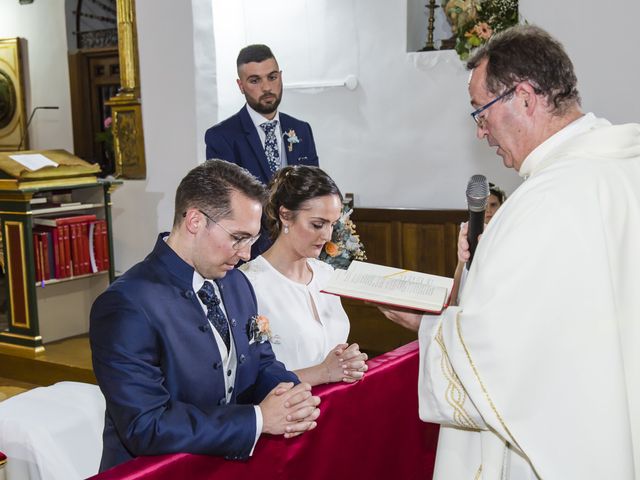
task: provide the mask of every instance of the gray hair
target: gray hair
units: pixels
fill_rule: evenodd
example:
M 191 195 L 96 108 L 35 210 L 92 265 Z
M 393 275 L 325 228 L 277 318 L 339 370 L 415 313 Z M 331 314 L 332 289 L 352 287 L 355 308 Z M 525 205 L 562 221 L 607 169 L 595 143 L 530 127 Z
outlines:
M 552 107 L 551 113 L 560 116 L 573 106 L 580 105 L 580 97 L 577 87 L 577 80 L 572 62 L 561 44 L 544 30 L 533 25 L 517 25 L 496 34 L 486 43 L 473 52 L 467 63 L 467 69 L 472 70 L 478 67 L 482 60 L 487 59 L 486 87 L 489 92 L 498 95 L 522 81 L 527 81 L 533 88 L 536 94 L 545 96 L 548 104 Z

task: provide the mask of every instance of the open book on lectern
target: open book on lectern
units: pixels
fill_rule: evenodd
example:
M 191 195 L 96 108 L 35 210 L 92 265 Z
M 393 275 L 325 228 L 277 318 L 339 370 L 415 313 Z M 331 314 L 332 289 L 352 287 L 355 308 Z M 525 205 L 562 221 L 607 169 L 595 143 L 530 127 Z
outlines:
M 321 292 L 392 306 L 413 309 L 433 313 L 440 313 L 448 304 L 453 284 L 453 279 L 445 277 L 357 261 L 353 261 L 347 270 L 336 269 Z

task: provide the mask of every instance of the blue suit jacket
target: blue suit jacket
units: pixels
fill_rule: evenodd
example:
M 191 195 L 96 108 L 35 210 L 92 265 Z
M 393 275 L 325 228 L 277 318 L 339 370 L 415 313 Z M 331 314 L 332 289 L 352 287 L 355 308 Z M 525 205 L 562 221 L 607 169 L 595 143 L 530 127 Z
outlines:
M 246 169 L 267 185 L 272 176 L 262 144 L 257 131 L 245 106 L 236 114 L 207 130 L 205 137 L 207 159 L 217 158 L 233 162 Z M 311 128 L 309 124 L 280 112 L 281 129 L 283 133 L 293 129 L 300 142 L 292 144 L 292 151 L 289 151 L 288 142 L 285 149 L 288 166 L 301 164 L 318 166 L 318 158 Z
M 226 405 L 222 360 L 214 336 L 192 286 L 193 268 L 180 259 L 164 241 L 161 233 L 152 253 L 143 261 L 131 268 L 95 300 L 91 312 L 90 335 L 94 371 L 106 400 L 103 456 L 100 467 L 102 471 L 137 456 L 182 452 L 217 455 L 238 459 L 247 458 L 255 440 L 256 424 L 254 407 L 281 381 L 299 382 L 297 377 L 276 360 L 269 342 L 249 344 L 248 325 L 257 308 L 254 292 L 247 278 L 239 270 L 231 270 L 220 282 L 221 295 L 228 317 L 236 350 L 238 363 L 231 401 Z

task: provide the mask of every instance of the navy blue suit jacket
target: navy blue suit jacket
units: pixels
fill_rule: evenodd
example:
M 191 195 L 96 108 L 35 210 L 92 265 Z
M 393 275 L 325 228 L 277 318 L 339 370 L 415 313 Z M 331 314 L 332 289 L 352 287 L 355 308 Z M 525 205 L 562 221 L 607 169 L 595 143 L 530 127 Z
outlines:
M 262 144 L 255 126 L 245 106 L 236 114 L 208 129 L 205 135 L 206 151 L 206 159 L 216 158 L 226 160 L 245 168 L 265 184 L 269 182 L 272 176 Z M 288 149 L 289 144 L 285 138 L 287 165 L 296 165 L 300 164 L 318 166 L 318 158 L 311 128 L 309 124 L 280 112 L 279 117 L 283 134 L 293 129 L 300 142 L 291 144 L 292 152 Z
M 237 354 L 237 371 L 231 399 L 226 405 L 223 367 L 220 354 L 212 331 L 192 286 L 193 268 L 186 263 L 165 243 L 161 233 L 151 254 L 124 274 L 96 299 L 91 310 L 90 336 L 94 371 L 106 400 L 106 410 L 101 471 L 138 456 L 182 452 L 217 455 L 235 459 L 248 458 L 255 439 L 256 424 L 254 407 L 281 381 L 299 382 L 297 377 L 276 360 L 269 342 L 249 344 L 248 325 L 257 308 L 255 295 L 247 278 L 238 270 L 231 270 L 219 283 Z

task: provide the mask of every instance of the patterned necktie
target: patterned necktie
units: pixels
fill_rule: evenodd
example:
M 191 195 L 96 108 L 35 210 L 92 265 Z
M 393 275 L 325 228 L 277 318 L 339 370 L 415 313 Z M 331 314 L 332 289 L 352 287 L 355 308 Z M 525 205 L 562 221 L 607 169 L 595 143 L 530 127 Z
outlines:
M 278 120 L 263 123 L 259 126 L 264 130 L 266 136 L 264 148 L 269 167 L 272 173 L 276 172 L 280 166 L 280 162 L 278 144 L 277 138 L 275 133 Z
M 228 322 L 220 306 L 220 301 L 216 294 L 212 283 L 206 280 L 197 294 L 207 308 L 207 318 L 215 327 L 222 338 L 228 350 L 230 346 L 230 338 Z

